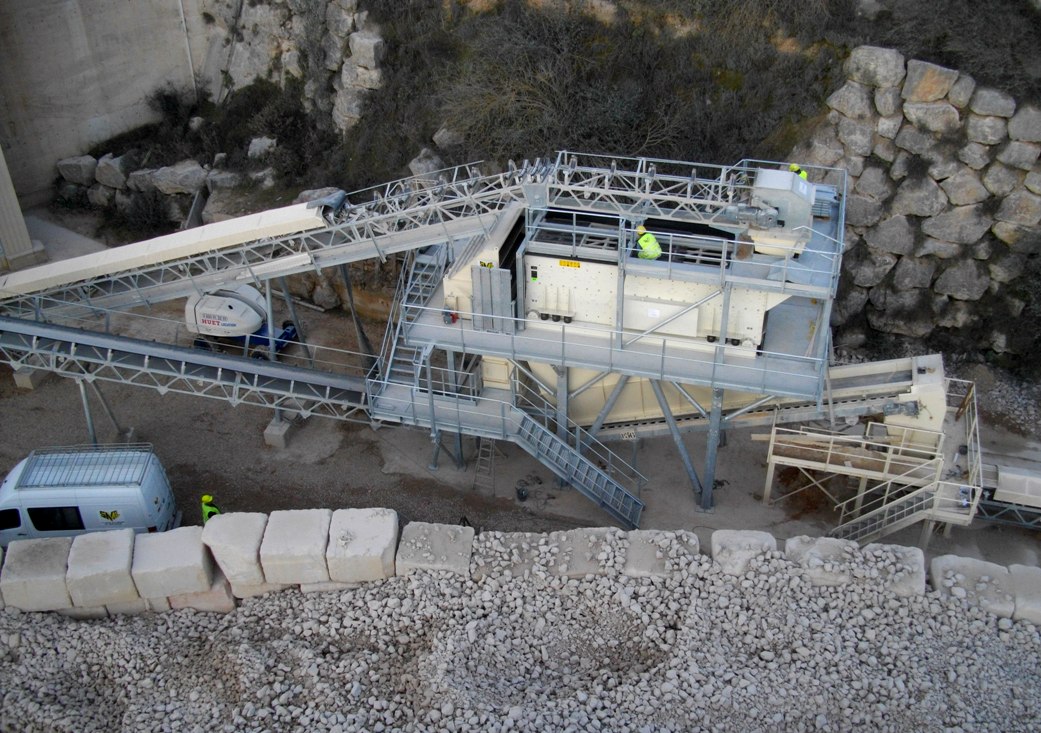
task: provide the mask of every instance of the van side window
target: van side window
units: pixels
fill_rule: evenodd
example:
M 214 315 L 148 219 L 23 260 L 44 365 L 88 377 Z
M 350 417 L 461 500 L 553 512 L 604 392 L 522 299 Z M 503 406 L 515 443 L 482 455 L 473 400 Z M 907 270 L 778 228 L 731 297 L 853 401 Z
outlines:
M 0 510 L 0 531 L 14 529 L 21 526 L 21 520 L 19 510 L 15 508 Z
M 60 531 L 83 530 L 84 524 L 78 507 L 71 506 L 67 507 L 48 507 L 28 508 L 29 518 L 38 531 Z

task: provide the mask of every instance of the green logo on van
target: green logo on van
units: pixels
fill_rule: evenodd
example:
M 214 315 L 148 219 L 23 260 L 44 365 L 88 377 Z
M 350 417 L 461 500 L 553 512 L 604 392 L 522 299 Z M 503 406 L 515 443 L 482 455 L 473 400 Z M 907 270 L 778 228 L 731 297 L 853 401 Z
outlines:
M 106 520 L 112 522 L 116 521 L 120 516 L 119 511 L 114 510 L 110 512 L 102 511 L 98 511 L 101 518 Z

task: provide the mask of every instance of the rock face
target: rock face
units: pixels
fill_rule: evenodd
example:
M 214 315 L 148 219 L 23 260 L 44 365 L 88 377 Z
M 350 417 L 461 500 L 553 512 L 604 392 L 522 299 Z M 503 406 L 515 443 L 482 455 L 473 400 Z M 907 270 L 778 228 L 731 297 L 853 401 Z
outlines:
M 844 66 L 846 80 L 826 99 L 830 113 L 805 144 L 798 146 L 789 157 L 809 164 L 846 169 L 847 177 L 846 252 L 832 322 L 837 343 L 863 343 L 868 329 L 920 337 L 939 329 L 952 329 L 947 335 L 966 349 L 1014 350 L 1025 341 L 992 336 L 1006 327 L 1009 315 L 1022 312 L 1021 282 L 1031 275 L 1031 256 L 1041 253 L 1041 108 L 1020 104 L 1004 90 L 978 86 L 972 77 L 932 63 L 906 58 L 896 50 L 866 46 L 853 49 Z

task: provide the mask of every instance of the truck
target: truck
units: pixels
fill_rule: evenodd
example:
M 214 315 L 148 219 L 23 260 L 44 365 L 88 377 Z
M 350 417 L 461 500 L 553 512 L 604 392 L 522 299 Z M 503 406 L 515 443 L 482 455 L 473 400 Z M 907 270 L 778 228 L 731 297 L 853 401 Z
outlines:
M 51 537 L 66 537 L 94 531 L 130 528 L 138 533 L 167 531 L 180 525 L 181 519 L 167 475 L 151 444 L 128 444 L 57 447 L 34 450 L 8 473 L 0 486 L 0 547 L 6 547 L 11 540 Z

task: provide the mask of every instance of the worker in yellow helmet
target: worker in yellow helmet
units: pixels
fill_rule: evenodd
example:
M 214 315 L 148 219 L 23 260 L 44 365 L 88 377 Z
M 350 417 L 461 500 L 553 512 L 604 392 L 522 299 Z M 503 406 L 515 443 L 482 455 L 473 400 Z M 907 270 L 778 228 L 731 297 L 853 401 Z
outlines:
M 211 495 L 207 494 L 201 497 L 201 501 L 202 519 L 204 524 L 213 516 L 220 514 L 221 510 L 213 503 L 214 499 Z
M 804 180 L 808 180 L 808 175 L 798 164 L 793 163 L 789 165 L 789 170 L 797 175 Z
M 638 237 L 637 241 L 640 249 L 639 258 L 647 260 L 657 260 L 661 255 L 662 249 L 654 235 L 647 231 L 643 225 L 636 227 L 636 233 Z

